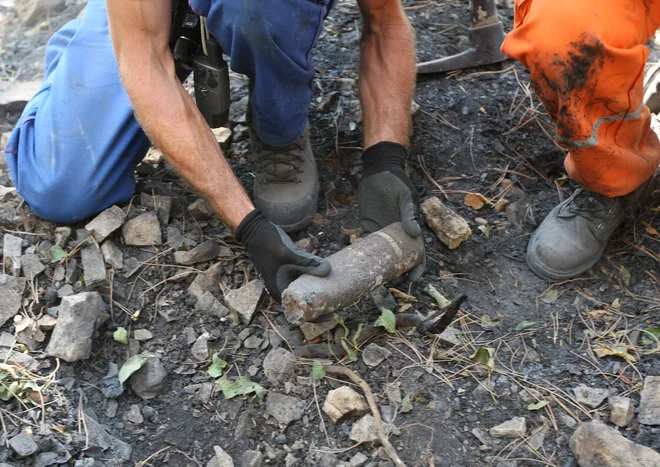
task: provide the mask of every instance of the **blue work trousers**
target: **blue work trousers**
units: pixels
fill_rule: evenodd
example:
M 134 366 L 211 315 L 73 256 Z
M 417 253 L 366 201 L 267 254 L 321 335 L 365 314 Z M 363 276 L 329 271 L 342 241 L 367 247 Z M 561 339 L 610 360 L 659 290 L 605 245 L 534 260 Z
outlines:
M 61 223 L 71 223 L 83 220 L 115 204 L 127 201 L 134 194 L 135 184 L 134 170 L 149 149 L 149 141 L 134 116 L 129 98 L 121 82 L 109 34 L 105 0 L 89 0 L 84 16 L 70 22 L 52 36 L 46 48 L 44 79 L 41 90 L 29 101 L 5 149 L 6 158 L 18 192 L 39 217 Z M 231 69 L 250 78 L 250 110 L 252 124 L 262 140 L 274 146 L 283 146 L 297 139 L 305 129 L 312 92 L 311 84 L 315 72 L 311 62 L 311 55 L 333 0 L 189 0 L 192 8 L 207 18 L 208 28 L 229 56 Z

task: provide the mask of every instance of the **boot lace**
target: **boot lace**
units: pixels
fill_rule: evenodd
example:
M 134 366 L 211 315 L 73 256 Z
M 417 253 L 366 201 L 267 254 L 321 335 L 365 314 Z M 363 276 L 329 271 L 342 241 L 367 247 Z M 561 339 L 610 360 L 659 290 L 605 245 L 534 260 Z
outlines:
M 300 165 L 304 162 L 304 158 L 295 152 L 304 150 L 302 144 L 295 142 L 283 147 L 275 147 L 267 145 L 259 141 L 257 144 L 256 151 L 258 155 L 256 161 L 256 172 L 265 174 L 262 180 L 262 184 L 277 183 L 275 184 L 294 183 L 300 183 L 301 181 L 297 175 L 304 172 Z
M 583 189 L 578 189 L 575 194 L 566 206 L 567 210 L 567 214 L 576 215 L 582 217 L 594 225 L 599 230 L 603 229 L 607 220 L 615 213 L 614 209 L 608 205 L 609 198 L 595 193 L 589 192 Z

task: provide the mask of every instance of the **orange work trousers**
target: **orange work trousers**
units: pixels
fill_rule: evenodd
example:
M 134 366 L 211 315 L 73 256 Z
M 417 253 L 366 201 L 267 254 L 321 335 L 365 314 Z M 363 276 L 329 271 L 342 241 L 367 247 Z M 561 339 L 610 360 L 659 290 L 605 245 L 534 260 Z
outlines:
M 519 61 L 530 70 L 532 85 L 557 127 L 556 143 L 570 151 L 564 165 L 570 176 L 586 189 L 610 197 L 623 196 L 633 191 L 651 177 L 660 164 L 660 143 L 656 134 L 651 128 L 651 113 L 642 102 L 645 64 L 650 53 L 644 43 L 652 37 L 660 24 L 660 0 L 515 0 L 514 30 L 508 34 L 502 46 L 502 53 Z

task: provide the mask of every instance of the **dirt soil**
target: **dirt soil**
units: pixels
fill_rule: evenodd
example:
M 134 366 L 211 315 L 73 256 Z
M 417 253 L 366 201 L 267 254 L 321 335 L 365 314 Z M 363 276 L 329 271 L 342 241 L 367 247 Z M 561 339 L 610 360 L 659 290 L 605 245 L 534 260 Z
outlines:
M 429 283 L 451 301 L 464 293 L 469 299 L 453 325 L 459 342 L 453 347 L 438 338 L 404 330 L 373 340 L 392 354 L 375 368 L 365 365 L 360 351 L 356 362 L 343 361 L 369 384 L 386 419 L 394 419 L 397 430 L 390 440 L 408 466 L 576 466 L 568 443 L 578 421 L 610 418 L 607 403 L 593 409 L 578 402 L 571 389 L 584 385 L 631 397 L 637 406 L 644 376 L 660 374 L 657 344 L 649 343 L 643 330 L 660 325 L 660 290 L 659 245 L 660 213 L 648 211 L 630 219 L 610 243 L 602 260 L 584 277 L 553 286 L 532 274 L 523 260 L 529 236 L 554 206 L 569 196 L 576 187 L 564 174 L 564 152 L 552 142 L 553 126 L 530 87 L 528 72 L 518 64 L 506 62 L 497 65 L 419 78 L 415 99 L 421 110 L 415 117 L 409 170 L 422 199 L 436 195 L 470 223 L 472 237 L 455 250 L 448 250 L 425 224 L 422 228 L 428 256 L 427 271 L 419 282 L 394 284 L 397 308 L 428 315 L 439 307 L 424 290 Z M 132 457 L 124 465 L 205 466 L 218 444 L 239 464 L 245 450 L 261 451 L 269 465 L 340 465 L 362 452 L 375 465 L 392 465 L 374 443 L 356 444 L 348 438 L 354 418 L 335 424 L 320 410 L 329 390 L 343 384 L 335 376 L 314 382 L 310 377 L 311 361 L 299 360 L 293 376 L 283 383 L 271 383 L 263 369 L 264 359 L 273 347 L 301 338 L 284 322 L 279 306 L 265 297 L 249 327 L 194 310 L 196 301 L 185 292 L 194 276 L 217 261 L 185 267 L 175 265 L 170 246 L 142 248 L 123 246 L 117 232 L 112 237 L 127 257 L 134 257 L 142 264 L 139 272 L 127 279 L 122 272 L 110 269 L 111 287 L 101 291 L 106 304 L 112 304 L 111 317 L 99 327 L 91 358 L 69 365 L 44 355 L 45 344 L 30 353 L 43 363 L 42 376 L 55 371 L 53 385 L 43 389 L 49 400 L 44 413 L 40 403 L 0 402 L 3 423 L 1 435 L 27 428 L 42 439 L 55 439 L 71 452 L 70 465 L 122 465 L 120 461 L 85 450 L 85 427 L 80 424 L 81 412 L 93 413 L 112 435 L 132 445 Z M 349 245 L 351 234 L 362 236 L 357 215 L 357 187 L 360 176 L 361 118 L 356 84 L 360 20 L 355 2 L 340 1 L 330 16 L 314 56 L 317 69 L 310 120 L 311 136 L 321 173 L 322 191 L 316 223 L 293 239 L 311 238 L 317 254 L 325 257 Z M 217 219 L 193 218 L 186 208 L 198 198 L 166 165 L 143 164 L 139 169 L 138 192 L 173 197 L 169 226 L 178 227 L 191 244 L 214 238 L 232 248 L 232 258 L 224 259 L 218 297 L 251 281 L 255 274 L 248 257 Z M 100 386 L 111 362 L 120 366 L 134 350 L 112 339 L 116 328 L 149 329 L 154 337 L 138 344 L 140 353 L 159 356 L 167 371 L 170 383 L 166 393 L 145 402 L 127 386 L 113 417 Z M 201 384 L 214 381 L 207 372 L 210 361 L 197 364 L 190 354 L 192 340 L 208 331 L 212 350 L 229 363 L 224 373 L 231 378 L 246 375 L 272 393 L 286 393 L 304 401 L 304 415 L 284 428 L 252 397 L 227 399 L 216 386 L 210 398 L 199 397 Z M 43 45 L 56 28 L 79 13 L 81 5 L 72 3 L 42 26 L 23 28 L 11 8 L 0 6 L 0 80 L 32 80 L 42 68 Z M 467 46 L 468 5 L 461 1 L 427 2 L 407 0 L 403 3 L 416 31 L 419 61 L 456 53 Z M 247 134 L 238 124 L 245 112 L 246 79 L 232 75 L 234 139 L 227 153 L 242 182 L 251 187 Z M 52 238 L 54 226 L 28 215 L 12 230 L 33 246 Z M 515 439 L 492 439 L 487 430 L 514 417 L 526 418 L 527 437 Z M 370 324 L 381 312 L 368 296 L 341 314 L 343 319 Z M 660 429 L 633 423 L 622 435 L 656 450 L 660 449 Z M 604 345 L 626 347 L 631 360 L 595 354 Z M 467 193 L 482 193 L 488 202 L 477 211 L 463 203 Z M 5 450 L 2 438 L 0 461 L 19 466 L 35 465 L 33 460 L 20 460 Z M 50 266 L 35 287 L 37 295 L 56 285 Z M 0 131 L 9 131 L 20 114 L 6 109 L 0 117 Z M 514 15 L 508 2 L 500 4 L 500 16 L 508 31 Z M 137 197 L 123 208 L 130 218 L 146 209 Z M 133 404 L 149 416 L 142 424 L 126 419 Z M 245 332 L 265 339 L 257 349 L 244 347 Z M 473 362 L 478 349 L 492 355 L 491 367 Z M 15 326 L 10 319 L 1 330 L 14 334 Z M 509 203 L 500 213 L 494 207 L 502 198 Z M 401 390 L 401 398 L 391 394 L 392 386 Z M 528 405 L 544 400 L 536 411 Z M 82 462 L 95 456 L 95 464 Z

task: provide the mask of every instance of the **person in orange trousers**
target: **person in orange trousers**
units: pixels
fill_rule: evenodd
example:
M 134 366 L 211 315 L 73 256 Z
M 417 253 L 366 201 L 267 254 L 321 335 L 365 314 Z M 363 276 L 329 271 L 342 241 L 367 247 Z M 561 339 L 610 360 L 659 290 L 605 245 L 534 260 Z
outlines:
M 507 35 L 501 49 L 504 54 L 529 68 L 532 85 L 557 127 L 556 143 L 570 151 L 564 163 L 569 176 L 582 186 L 570 198 L 553 209 L 531 238 L 526 255 L 527 263 L 533 272 L 546 280 L 561 281 L 580 275 L 598 262 L 610 237 L 630 211 L 652 201 L 659 187 L 660 142 L 652 126 L 654 117 L 644 102 L 644 71 L 649 52 L 644 43 L 652 37 L 660 24 L 660 0 L 515 0 L 514 30 Z

